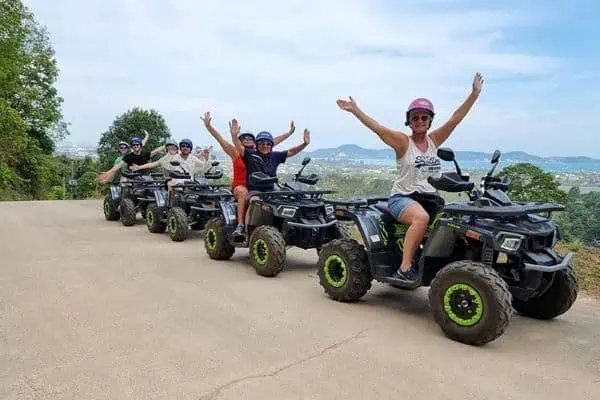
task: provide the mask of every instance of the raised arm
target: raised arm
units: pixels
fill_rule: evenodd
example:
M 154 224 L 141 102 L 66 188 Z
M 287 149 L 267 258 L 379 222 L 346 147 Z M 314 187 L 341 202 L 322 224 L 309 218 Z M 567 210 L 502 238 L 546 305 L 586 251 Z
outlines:
M 154 149 L 150 152 L 150 155 L 151 157 L 157 154 L 161 153 L 165 151 L 165 146 L 163 145 L 160 146 Z
M 293 120 L 292 119 L 290 126 L 290 130 L 287 132 L 277 136 L 274 139 L 274 146 L 278 145 L 279 144 L 290 137 L 294 132 L 295 130 L 295 125 Z
M 473 78 L 472 90 L 467 98 L 453 114 L 447 122 L 437 129 L 430 133 L 430 136 L 438 148 L 445 142 L 455 129 L 468 113 L 478 98 L 482 89 L 483 81 L 482 75 L 480 73 L 476 73 L 474 79 Z
M 307 147 L 310 143 L 310 132 L 307 128 L 304 131 L 304 139 L 303 143 L 297 146 L 290 148 L 287 153 L 287 157 L 292 157 L 299 153 Z
M 382 125 L 362 111 L 350 95 L 349 100 L 339 99 L 336 101 L 339 107 L 343 110 L 351 113 L 368 128 L 380 137 L 383 142 L 395 149 L 401 152 L 405 151 L 408 146 L 408 136 L 402 132 L 393 130 Z
M 205 112 L 204 117 L 200 117 L 203 121 L 205 126 L 208 131 L 219 144 L 225 153 L 229 155 L 233 159 L 238 158 L 239 154 L 235 146 L 226 141 L 222 136 L 211 124 L 211 119 L 210 112 Z
M 243 157 L 245 152 L 244 147 L 238 137 L 238 136 L 240 132 L 240 127 L 236 119 L 234 118 L 229 122 L 229 126 L 232 139 L 232 141 L 239 155 Z
M 143 131 L 145 135 L 143 140 L 142 141 L 142 148 L 146 144 L 149 138 L 149 133 L 145 130 L 143 130 Z

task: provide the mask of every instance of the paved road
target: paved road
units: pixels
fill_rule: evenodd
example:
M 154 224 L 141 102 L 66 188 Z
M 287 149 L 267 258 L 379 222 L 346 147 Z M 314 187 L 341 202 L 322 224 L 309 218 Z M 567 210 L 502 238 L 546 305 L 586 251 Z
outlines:
M 290 250 L 289 268 L 272 280 L 257 276 L 247 262 L 247 251 L 239 251 L 230 262 L 213 262 L 206 257 L 199 234 L 182 243 L 171 242 L 167 235 L 150 234 L 141 221 L 129 228 L 103 219 L 100 201 L 0 203 L 0 307 L 0 399 L 389 399 L 600 399 L 600 305 L 582 296 L 571 312 L 549 324 L 516 316 L 503 337 L 484 347 L 470 347 L 446 339 L 430 317 L 425 290 L 406 293 L 379 284 L 358 304 L 341 304 L 327 299 L 314 274 L 315 252 Z

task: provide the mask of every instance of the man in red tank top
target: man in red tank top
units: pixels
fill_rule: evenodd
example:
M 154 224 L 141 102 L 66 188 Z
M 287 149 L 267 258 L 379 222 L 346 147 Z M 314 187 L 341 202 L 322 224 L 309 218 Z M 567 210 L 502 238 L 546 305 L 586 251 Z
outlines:
M 235 146 L 223 139 L 221 135 L 211 124 L 211 119 L 210 112 L 206 112 L 202 118 L 206 128 L 232 160 L 233 164 L 233 173 L 232 190 L 237 203 L 237 218 L 238 224 L 233 234 L 240 240 L 244 238 L 245 227 L 244 223 L 246 210 L 246 201 L 248 197 L 246 166 L 241 156 Z M 256 149 L 255 139 L 253 134 L 248 132 L 241 132 L 237 137 L 245 148 Z M 274 138 L 274 146 L 289 138 L 295 132 L 295 125 L 292 119 L 289 131 Z M 240 128 L 232 129 L 232 123 L 230 120 L 229 125 L 232 141 L 236 138 L 236 132 Z

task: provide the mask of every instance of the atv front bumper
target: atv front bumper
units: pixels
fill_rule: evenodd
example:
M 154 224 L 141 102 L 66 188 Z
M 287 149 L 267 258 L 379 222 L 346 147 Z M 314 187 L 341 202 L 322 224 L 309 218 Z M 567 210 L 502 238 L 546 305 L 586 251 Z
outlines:
M 524 270 L 529 271 L 554 272 L 565 269 L 567 268 L 574 254 L 575 253 L 571 252 L 567 253 L 562 260 L 557 256 L 553 256 L 550 252 L 545 252 L 543 253 L 535 253 L 535 256 L 533 258 L 531 253 L 527 255 L 536 260 L 536 263 L 524 263 Z M 555 257 L 559 259 L 560 261 L 557 264 Z

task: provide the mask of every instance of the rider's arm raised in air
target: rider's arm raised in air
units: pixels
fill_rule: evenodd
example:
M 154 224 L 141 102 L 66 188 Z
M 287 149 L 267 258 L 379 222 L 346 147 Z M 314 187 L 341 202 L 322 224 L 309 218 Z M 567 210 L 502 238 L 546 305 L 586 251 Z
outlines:
M 152 157 L 157 154 L 165 151 L 165 146 L 163 145 L 160 146 L 154 149 L 150 152 L 150 156 Z
M 203 117 L 201 117 L 207 130 L 215 139 L 219 144 L 225 153 L 229 155 L 233 159 L 238 158 L 239 154 L 235 146 L 226 141 L 222 136 L 211 124 L 211 119 L 210 112 L 206 112 Z
M 290 126 L 290 130 L 287 132 L 277 136 L 273 139 L 274 141 L 274 147 L 290 137 L 294 132 L 295 130 L 295 125 L 293 120 L 292 119 Z
M 430 136 L 438 148 L 440 147 L 449 137 L 457 126 L 464 118 L 470 110 L 479 96 L 482 88 L 483 80 L 481 74 L 477 73 L 473 80 L 472 91 L 466 99 L 454 113 L 447 122 L 437 129 L 431 132 Z
M 145 135 L 143 140 L 142 141 L 142 148 L 146 144 L 149 138 L 149 133 L 145 130 L 143 130 L 143 131 Z
M 310 132 L 307 128 L 304 131 L 304 139 L 303 143 L 297 146 L 288 149 L 287 153 L 287 157 L 292 157 L 299 153 L 307 147 L 310 143 Z
M 230 131 L 232 139 L 232 141 L 238 153 L 241 157 L 244 157 L 244 147 L 238 137 L 240 132 L 240 127 L 236 119 L 234 118 L 229 123 Z
M 101 183 L 107 183 L 111 181 L 118 170 L 119 171 L 123 166 L 127 165 L 125 161 L 121 161 L 118 163 L 114 164 L 112 168 L 109 170 L 104 172 L 100 172 L 97 178 Z
M 396 150 L 403 151 L 408 147 L 408 136 L 402 132 L 393 130 L 382 125 L 362 111 L 350 95 L 349 100 L 338 99 L 337 104 L 341 109 L 351 113 L 368 128 L 380 137 L 381 140 L 388 145 Z

